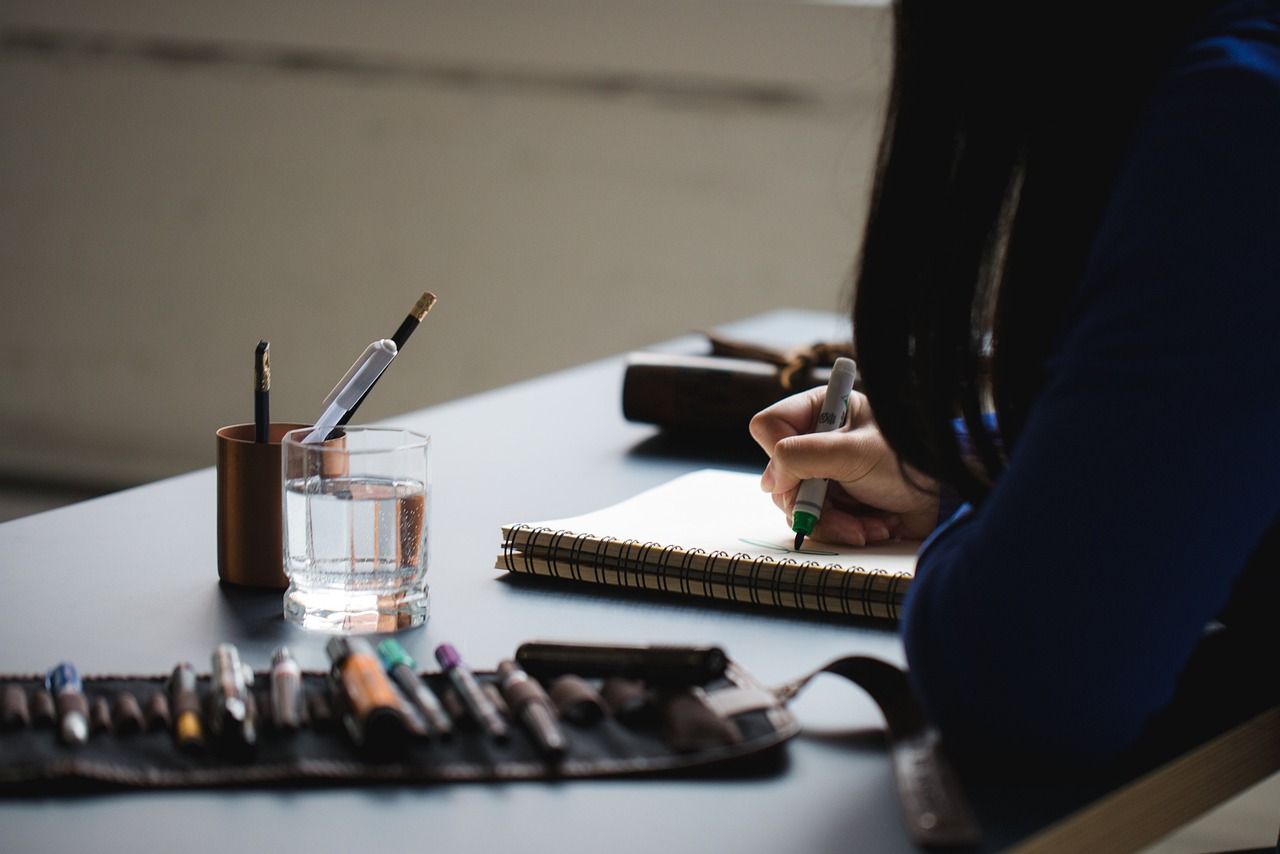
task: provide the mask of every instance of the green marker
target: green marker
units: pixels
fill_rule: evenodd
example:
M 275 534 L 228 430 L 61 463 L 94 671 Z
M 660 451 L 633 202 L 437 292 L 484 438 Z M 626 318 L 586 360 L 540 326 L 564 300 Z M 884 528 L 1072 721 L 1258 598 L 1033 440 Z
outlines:
M 856 364 L 851 358 L 838 357 L 833 365 L 822 409 L 819 414 L 814 432 L 820 433 L 837 429 L 844 425 L 848 415 L 850 397 L 856 376 Z M 826 478 L 810 478 L 800 484 L 792 514 L 792 529 L 796 534 L 794 549 L 799 550 L 806 536 L 810 535 L 820 517 L 825 499 L 828 482 Z
M 389 675 L 421 716 L 429 731 L 446 738 L 452 734 L 452 720 L 436 697 L 415 673 L 416 662 L 396 640 L 388 637 L 378 645 L 377 652 Z

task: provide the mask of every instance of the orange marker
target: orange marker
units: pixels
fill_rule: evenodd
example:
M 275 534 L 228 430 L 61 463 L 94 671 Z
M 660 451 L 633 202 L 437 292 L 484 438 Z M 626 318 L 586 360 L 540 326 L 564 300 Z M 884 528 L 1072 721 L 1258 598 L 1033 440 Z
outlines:
M 343 702 L 342 718 L 350 736 L 357 745 L 372 743 L 381 745 L 398 740 L 421 724 L 406 714 L 404 704 L 369 643 L 361 638 L 336 636 L 329 640 L 326 649 L 333 663 L 329 679 Z

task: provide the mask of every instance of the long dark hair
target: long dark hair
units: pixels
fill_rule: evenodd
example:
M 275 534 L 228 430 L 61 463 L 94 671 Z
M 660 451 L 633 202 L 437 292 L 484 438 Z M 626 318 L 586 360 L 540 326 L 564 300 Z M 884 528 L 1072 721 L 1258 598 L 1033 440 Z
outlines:
M 1204 0 L 1158 3 L 1111 2 L 1048 7 L 1038 3 L 965 0 L 898 0 L 895 7 L 895 59 L 888 109 L 854 294 L 853 316 L 860 371 L 881 431 L 904 462 L 955 487 L 967 500 L 980 500 L 1003 467 L 1041 382 L 1041 366 L 1055 342 L 1060 321 L 1079 278 L 1136 115 L 1156 76 L 1192 22 L 1215 3 Z M 962 417 L 973 442 L 968 455 L 957 443 L 953 420 Z M 983 412 L 997 412 L 1000 438 L 983 428 Z

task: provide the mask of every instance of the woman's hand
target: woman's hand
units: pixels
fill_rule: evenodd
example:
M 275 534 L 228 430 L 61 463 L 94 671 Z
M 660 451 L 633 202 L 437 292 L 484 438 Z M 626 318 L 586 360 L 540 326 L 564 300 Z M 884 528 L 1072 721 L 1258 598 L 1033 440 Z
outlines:
M 864 396 L 854 391 L 849 397 L 850 415 L 844 428 L 823 433 L 811 432 L 825 397 L 825 389 L 819 388 L 788 397 L 757 414 L 750 423 L 750 433 L 771 458 L 760 480 L 763 489 L 771 493 L 774 501 L 790 518 L 801 480 L 824 477 L 830 480 L 823 512 L 812 536 L 816 539 L 860 546 L 897 537 L 916 539 L 926 537 L 936 526 L 939 507 L 937 482 L 912 470 L 907 475 L 881 435 Z

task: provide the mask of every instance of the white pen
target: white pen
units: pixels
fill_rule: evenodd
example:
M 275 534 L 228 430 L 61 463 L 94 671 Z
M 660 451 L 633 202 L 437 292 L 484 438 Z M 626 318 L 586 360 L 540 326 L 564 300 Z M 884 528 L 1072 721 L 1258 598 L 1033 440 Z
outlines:
M 848 402 L 856 376 L 856 364 L 851 358 L 838 357 L 833 365 L 823 405 L 814 432 L 825 432 L 837 429 L 844 425 L 848 414 Z M 800 484 L 792 515 L 792 530 L 796 533 L 794 548 L 799 550 L 805 537 L 811 534 L 820 516 L 825 499 L 828 482 L 826 478 L 809 478 Z
M 324 411 L 311 432 L 303 440 L 304 444 L 324 441 L 346 413 L 357 404 L 397 354 L 397 345 L 390 339 L 380 339 L 370 344 L 323 401 Z

